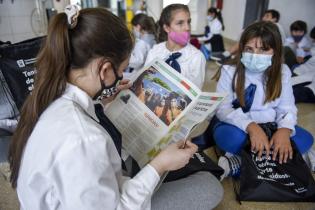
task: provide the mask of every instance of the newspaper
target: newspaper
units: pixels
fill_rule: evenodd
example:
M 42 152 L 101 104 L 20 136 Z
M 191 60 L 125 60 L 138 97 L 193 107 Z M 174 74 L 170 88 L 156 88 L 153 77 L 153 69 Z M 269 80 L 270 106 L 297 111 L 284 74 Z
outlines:
M 139 71 L 130 78 L 134 85 L 130 89 L 121 91 L 110 105 L 105 109 L 105 113 L 122 135 L 123 147 L 136 161 L 141 168 L 152 159 L 164 148 L 169 144 L 184 139 L 191 138 L 193 131 L 204 122 L 209 122 L 219 104 L 223 101 L 225 94 L 217 93 L 201 92 L 201 90 L 162 60 L 155 59 L 146 67 Z

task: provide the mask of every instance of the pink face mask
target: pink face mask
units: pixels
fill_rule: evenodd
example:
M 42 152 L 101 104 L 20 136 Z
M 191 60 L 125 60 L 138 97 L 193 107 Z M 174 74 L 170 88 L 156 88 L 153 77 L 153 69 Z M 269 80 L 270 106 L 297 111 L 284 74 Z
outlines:
M 189 42 L 190 38 L 190 32 L 179 32 L 171 31 L 168 35 L 170 39 L 174 41 L 176 43 L 182 46 L 184 46 Z

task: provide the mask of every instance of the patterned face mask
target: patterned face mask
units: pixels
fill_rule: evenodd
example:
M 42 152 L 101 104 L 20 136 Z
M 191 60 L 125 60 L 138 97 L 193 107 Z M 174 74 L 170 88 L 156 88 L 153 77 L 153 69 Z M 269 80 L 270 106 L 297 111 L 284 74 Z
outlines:
M 110 85 L 106 86 L 102 80 L 100 80 L 101 82 L 102 87 L 93 98 L 95 100 L 101 100 L 105 98 L 107 98 L 117 93 L 117 88 L 120 82 L 123 78 L 123 76 L 118 76 L 117 72 L 114 68 L 113 70 L 115 77 L 115 81 Z

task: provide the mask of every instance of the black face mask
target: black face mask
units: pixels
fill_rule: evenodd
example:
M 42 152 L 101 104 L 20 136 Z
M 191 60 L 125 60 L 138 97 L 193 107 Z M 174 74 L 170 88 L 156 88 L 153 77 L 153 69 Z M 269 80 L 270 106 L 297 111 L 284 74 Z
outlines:
M 292 39 L 293 38 L 295 43 L 299 43 L 302 39 L 304 36 L 305 35 L 295 35 L 297 36 L 292 35 Z
M 93 98 L 93 100 L 101 100 L 105 98 L 107 98 L 117 93 L 117 87 L 122 79 L 123 79 L 123 76 L 118 76 L 118 75 L 115 69 L 113 69 L 113 70 L 115 77 L 115 81 L 110 85 L 105 85 L 103 81 L 100 78 L 101 86 L 102 86 L 101 90 L 99 90 Z

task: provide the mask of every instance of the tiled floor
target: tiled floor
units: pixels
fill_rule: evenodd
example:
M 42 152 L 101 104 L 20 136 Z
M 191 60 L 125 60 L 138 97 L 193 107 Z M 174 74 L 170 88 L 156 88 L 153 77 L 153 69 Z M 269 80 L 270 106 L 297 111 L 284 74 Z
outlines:
M 231 179 L 226 179 L 222 182 L 224 189 L 225 193 L 222 201 L 215 210 L 315 210 L 315 203 L 275 203 L 243 202 L 241 206 L 236 200 Z M 5 179 L 0 172 L 0 210 L 15 210 L 19 209 L 16 194 L 10 187 L 9 183 Z M 298 107 L 299 112 L 298 115 L 298 121 L 299 125 L 300 125 L 308 130 L 315 136 L 315 104 L 299 104 Z M 204 88 L 205 91 L 215 91 L 215 82 L 211 78 L 219 67 L 213 62 L 208 62 L 207 66 L 206 81 Z M 206 151 L 211 157 L 215 158 L 212 148 Z

